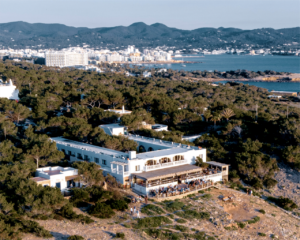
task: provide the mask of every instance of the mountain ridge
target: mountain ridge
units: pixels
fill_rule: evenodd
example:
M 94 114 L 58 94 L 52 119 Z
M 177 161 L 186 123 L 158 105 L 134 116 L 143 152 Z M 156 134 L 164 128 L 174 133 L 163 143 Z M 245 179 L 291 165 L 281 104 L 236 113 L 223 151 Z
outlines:
M 217 28 L 199 28 L 192 30 L 185 30 L 169 27 L 161 23 L 156 23 L 149 25 L 142 22 L 137 22 L 128 26 L 104 27 L 95 28 L 79 27 L 71 27 L 63 24 L 55 23 L 51 24 L 41 23 L 29 23 L 21 21 L 16 22 L 0 23 L 0 46 L 16 48 L 23 48 L 27 46 L 40 46 L 40 48 L 60 48 L 85 44 L 95 47 L 101 48 L 106 46 L 119 47 L 126 45 L 135 45 L 138 47 L 152 47 L 165 45 L 166 46 L 201 48 L 208 48 L 240 47 L 250 45 L 254 45 L 258 47 L 269 47 L 284 46 L 284 44 L 299 44 L 300 40 L 300 27 L 288 28 L 280 29 L 266 28 L 247 30 L 232 27 L 228 28 L 221 27 Z

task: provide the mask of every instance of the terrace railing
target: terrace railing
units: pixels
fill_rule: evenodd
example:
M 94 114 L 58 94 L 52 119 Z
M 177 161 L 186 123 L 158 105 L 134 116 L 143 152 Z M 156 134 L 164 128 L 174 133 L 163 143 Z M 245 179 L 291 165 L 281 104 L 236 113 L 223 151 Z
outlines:
M 164 163 L 153 165 L 146 166 L 144 167 L 144 171 L 150 171 L 160 169 L 167 168 L 171 166 L 175 166 L 182 165 L 187 163 L 187 160 L 184 159 L 184 160 L 175 161 Z

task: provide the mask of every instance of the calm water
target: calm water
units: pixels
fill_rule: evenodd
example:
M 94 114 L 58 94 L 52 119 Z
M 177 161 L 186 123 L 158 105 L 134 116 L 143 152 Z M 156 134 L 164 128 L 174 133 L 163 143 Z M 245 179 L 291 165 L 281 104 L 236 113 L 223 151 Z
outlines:
M 254 85 L 258 87 L 265 88 L 269 90 L 270 91 L 274 90 L 277 91 L 287 91 L 296 92 L 300 92 L 300 82 L 240 82 L 244 84 Z M 225 83 L 228 81 L 220 81 L 220 83 Z M 235 81 L 238 82 L 240 81 Z
M 202 57 L 195 55 L 198 57 L 188 57 L 176 58 L 179 60 L 183 59 L 185 61 L 202 62 L 198 63 L 184 64 L 187 66 L 183 68 L 182 64 L 161 64 L 157 67 L 173 68 L 172 69 L 180 70 L 182 69 L 187 71 L 196 70 L 203 70 L 214 71 L 212 70 L 225 71 L 243 69 L 254 71 L 259 71 L 272 70 L 282 72 L 300 73 L 300 57 L 292 56 L 278 56 L 266 55 L 268 56 L 256 55 L 253 56 L 249 55 L 233 55 L 224 54 L 220 55 L 206 55 Z
M 197 70 L 203 71 L 204 70 L 212 71 L 216 70 L 221 71 L 225 71 L 243 69 L 254 71 L 259 71 L 272 70 L 280 72 L 300 73 L 300 57 L 292 56 L 278 56 L 266 55 L 268 56 L 256 55 L 253 56 L 249 55 L 232 55 L 225 54 L 221 55 L 206 55 L 203 57 L 198 56 L 194 57 L 188 57 L 176 58 L 179 60 L 183 59 L 185 61 L 200 62 L 202 63 L 185 63 L 186 67 L 183 67 L 182 64 L 167 64 L 145 65 L 146 67 L 155 68 L 170 68 L 176 70 L 184 70 L 188 71 Z M 274 82 L 276 83 L 268 82 L 267 83 L 261 82 L 248 82 L 244 84 L 256 85 L 256 86 L 265 88 L 269 90 L 294 91 L 300 91 L 300 83 L 284 83 Z

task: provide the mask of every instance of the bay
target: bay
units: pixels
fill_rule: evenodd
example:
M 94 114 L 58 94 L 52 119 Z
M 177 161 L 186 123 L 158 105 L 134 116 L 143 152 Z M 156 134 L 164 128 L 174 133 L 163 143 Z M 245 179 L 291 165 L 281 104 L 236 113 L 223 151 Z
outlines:
M 270 91 L 274 90 L 275 91 L 279 91 L 296 92 L 300 92 L 300 82 L 258 82 L 246 81 L 248 82 L 240 81 L 235 81 L 235 82 L 252 85 L 263 88 L 267 89 Z M 216 83 L 225 83 L 229 81 L 227 81 L 220 81 Z
M 197 63 L 185 63 L 185 67 L 181 64 L 159 64 L 155 67 L 170 68 L 176 70 L 181 70 L 190 71 L 197 70 L 204 71 L 202 70 L 212 71 L 216 70 L 221 71 L 226 71 L 242 69 L 253 71 L 259 71 L 272 70 L 280 72 L 300 73 L 300 57 L 294 56 L 289 56 L 267 55 L 266 56 L 260 55 L 236 55 L 223 54 L 219 55 L 205 55 L 203 57 L 196 55 L 190 55 L 193 57 L 184 56 L 181 58 L 174 58 L 180 60 L 195 62 Z
M 235 55 L 224 54 L 220 55 L 203 55 L 205 56 L 196 55 L 184 56 L 174 59 L 195 62 L 196 63 L 174 64 L 146 64 L 143 66 L 150 68 L 170 68 L 176 70 L 180 70 L 191 71 L 198 70 L 203 71 L 205 70 L 210 71 L 219 70 L 217 71 L 244 70 L 259 71 L 272 70 L 280 72 L 300 73 L 300 57 L 295 56 L 261 55 Z M 277 91 L 295 91 L 300 92 L 300 83 L 296 82 L 254 82 L 249 81 L 247 82 L 242 82 L 245 84 L 254 85 L 258 87 L 266 88 L 270 91 L 274 90 Z M 220 81 L 224 83 L 227 81 Z

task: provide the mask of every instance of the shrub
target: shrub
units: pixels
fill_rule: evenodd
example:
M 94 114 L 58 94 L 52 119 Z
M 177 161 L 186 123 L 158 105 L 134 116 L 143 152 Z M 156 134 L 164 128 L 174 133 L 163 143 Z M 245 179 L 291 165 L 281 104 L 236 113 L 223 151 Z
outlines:
M 126 223 L 122 224 L 125 226 L 123 227 L 130 228 L 131 228 L 131 225 Z
M 171 217 L 169 218 L 174 219 L 174 215 L 173 214 L 169 214 L 168 217 Z
M 185 204 L 183 202 L 177 201 L 173 201 L 175 202 L 170 202 L 166 203 L 166 207 L 165 207 L 167 211 L 171 212 L 175 211 L 180 210 L 184 207 Z
M 76 214 L 73 210 L 73 205 L 70 203 L 68 203 L 61 208 L 58 213 L 59 214 L 63 217 L 73 221 L 78 221 L 83 222 L 88 224 L 94 222 L 91 218 L 82 214 Z
M 203 232 L 199 232 L 197 233 L 192 235 L 195 240 L 215 240 L 215 238 L 210 236 L 208 236 Z
M 115 210 L 123 211 L 127 209 L 128 209 L 128 203 L 123 199 L 118 200 L 110 199 L 106 201 L 105 204 L 109 205 L 112 209 L 117 209 Z
M 246 221 L 249 223 L 247 224 L 253 224 L 259 221 L 260 221 L 260 217 L 257 216 L 255 217 L 251 220 Z
M 207 212 L 198 212 L 194 210 L 185 210 L 187 211 L 182 211 L 174 213 L 176 214 L 176 215 L 183 218 L 188 219 L 194 218 L 195 219 L 202 220 L 202 219 L 206 220 L 210 218 L 210 214 Z
M 154 215 L 154 213 L 160 214 L 165 213 L 160 207 L 150 204 L 149 204 L 145 206 L 144 206 L 141 211 L 143 213 L 149 215 Z
M 203 194 L 206 192 L 203 190 L 199 190 L 198 193 Z
M 265 186 L 269 189 L 274 187 L 278 182 L 274 179 L 270 178 L 267 179 L 263 181 L 265 182 L 263 182 Z
M 116 238 L 119 238 L 124 239 L 125 238 L 125 234 L 121 232 L 117 232 L 116 234 Z
M 266 236 L 266 234 L 264 233 L 258 233 L 259 236 Z
M 77 215 L 73 210 L 73 205 L 70 203 L 69 203 L 65 205 L 60 209 L 59 214 L 63 217 L 69 219 L 74 219 L 78 216 Z
M 182 232 L 186 232 L 190 229 L 188 227 L 181 225 L 177 225 L 176 224 L 175 229 L 180 231 Z
M 99 203 L 101 202 L 97 203 L 93 206 L 91 208 L 88 213 L 96 217 L 101 218 L 108 218 L 112 217 L 115 213 L 114 212 L 110 206 L 104 203 Z
M 254 178 L 251 182 L 251 184 L 253 187 L 254 188 L 258 190 L 258 189 L 262 189 L 263 187 L 263 185 L 260 179 L 256 178 Z
M 285 209 L 286 210 L 291 211 L 293 209 L 299 208 L 298 207 L 292 200 L 288 198 L 283 198 L 282 196 L 278 198 L 273 197 L 269 197 L 267 198 L 268 200 L 273 202 L 278 206 Z
M 246 225 L 246 224 L 242 222 L 239 222 L 237 223 L 238 227 L 243 229 Z
M 184 237 L 182 233 L 178 233 L 170 231 L 171 230 L 161 229 L 148 229 L 144 230 L 147 234 L 153 238 L 158 239 L 162 239 L 179 240 L 184 239 Z
M 51 233 L 47 230 L 45 229 L 36 222 L 28 220 L 22 220 L 21 222 L 22 226 L 21 231 L 25 233 L 35 233 L 37 236 L 45 238 L 49 238 L 53 237 Z
M 186 196 L 189 198 L 191 198 L 197 196 L 194 194 L 190 194 Z
M 71 235 L 73 236 L 69 236 L 68 239 L 69 240 L 84 240 L 84 238 L 82 236 L 78 235 Z
M 90 199 L 91 202 L 96 202 L 100 200 L 103 200 L 112 198 L 113 194 L 114 193 L 110 191 L 106 191 L 102 189 L 104 188 L 97 186 L 93 186 L 85 189 L 89 192 L 91 198 Z
M 264 209 L 260 209 L 259 212 L 263 214 L 265 214 L 266 213 Z
M 211 194 L 206 194 L 200 197 L 203 199 L 208 200 L 209 200 L 213 197 L 212 196 Z
M 85 203 L 83 202 L 88 202 L 90 198 L 90 195 L 87 189 L 83 188 L 73 188 L 72 191 L 72 196 L 70 200 L 74 205 L 79 207 L 81 205 Z
M 177 219 L 175 220 L 179 223 L 185 223 L 188 222 L 184 219 Z
M 160 216 L 158 217 L 147 217 L 142 219 L 138 219 L 138 222 L 136 228 L 157 227 L 158 227 L 164 224 L 170 224 L 173 222 L 170 219 L 164 216 Z

